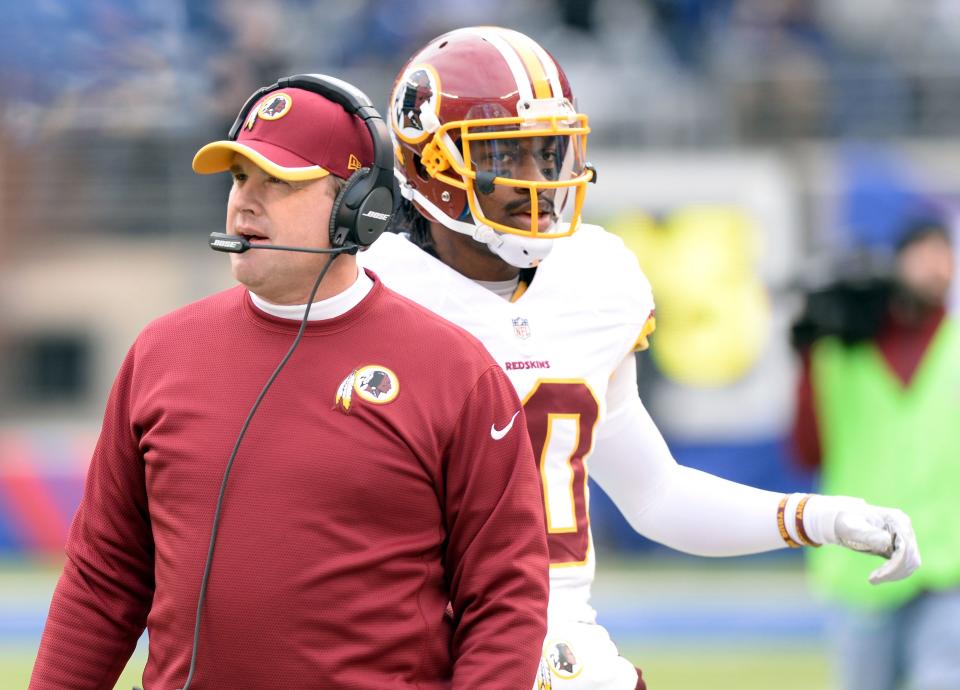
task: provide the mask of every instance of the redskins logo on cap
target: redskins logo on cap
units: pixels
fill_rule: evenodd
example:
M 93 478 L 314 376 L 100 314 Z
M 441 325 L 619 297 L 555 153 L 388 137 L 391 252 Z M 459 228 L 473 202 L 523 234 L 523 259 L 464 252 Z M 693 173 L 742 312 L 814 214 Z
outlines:
M 430 65 L 415 65 L 408 69 L 398 81 L 393 97 L 391 110 L 394 130 L 399 137 L 409 143 L 418 143 L 424 140 L 439 121 L 438 116 L 440 101 L 440 89 L 439 78 L 435 70 Z
M 257 108 L 253 109 L 247 117 L 244 127 L 249 130 L 252 130 L 258 118 L 269 120 L 275 120 L 279 119 L 288 113 L 292 107 L 292 97 L 288 94 L 284 92 L 275 92 L 267 95 Z
M 353 371 L 343 380 L 338 388 L 335 404 L 337 408 L 346 413 L 350 412 L 354 393 L 366 402 L 382 405 L 393 401 L 399 393 L 399 381 L 395 373 L 382 365 L 365 365 Z
M 292 97 L 288 94 L 284 92 L 275 92 L 268 95 L 261 103 L 257 110 L 259 117 L 268 120 L 276 120 L 282 117 L 288 113 L 292 106 Z

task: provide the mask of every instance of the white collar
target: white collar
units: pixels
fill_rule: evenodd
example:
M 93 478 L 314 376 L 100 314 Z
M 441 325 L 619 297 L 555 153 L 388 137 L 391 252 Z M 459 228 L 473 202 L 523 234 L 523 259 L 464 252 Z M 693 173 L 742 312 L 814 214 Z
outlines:
M 502 281 L 490 281 L 474 280 L 477 284 L 489 290 L 498 296 L 510 301 L 516 291 L 519 284 L 519 275 L 511 279 Z
M 312 303 L 309 316 L 309 321 L 331 319 L 346 313 L 359 304 L 369 293 L 373 286 L 373 281 L 363 270 L 359 268 L 357 278 L 353 284 L 343 291 L 326 299 Z M 302 320 L 307 305 L 278 305 L 270 303 L 254 293 L 250 292 L 250 296 L 253 303 L 258 309 L 268 314 L 278 317 L 297 321 Z

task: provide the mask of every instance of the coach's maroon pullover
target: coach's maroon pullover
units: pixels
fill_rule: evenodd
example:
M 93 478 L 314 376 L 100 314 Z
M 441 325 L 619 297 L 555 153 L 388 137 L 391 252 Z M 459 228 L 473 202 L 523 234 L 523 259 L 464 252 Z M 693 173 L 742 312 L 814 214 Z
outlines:
M 368 296 L 346 315 L 308 325 L 303 341 L 265 397 L 241 445 L 227 489 L 202 625 L 194 690 L 252 688 L 530 688 L 534 681 L 546 628 L 548 562 L 539 483 L 522 413 L 503 437 L 499 436 L 521 407 L 512 386 L 479 343 L 463 331 L 376 283 Z M 237 435 L 259 391 L 292 342 L 298 324 L 261 313 L 239 286 L 179 310 L 147 326 L 126 357 L 109 399 L 101 433 L 66 547 L 67 561 L 52 602 L 30 688 L 112 688 L 146 625 L 150 654 L 143 679 L 146 690 L 182 688 L 188 672 L 197 599 L 221 477 Z

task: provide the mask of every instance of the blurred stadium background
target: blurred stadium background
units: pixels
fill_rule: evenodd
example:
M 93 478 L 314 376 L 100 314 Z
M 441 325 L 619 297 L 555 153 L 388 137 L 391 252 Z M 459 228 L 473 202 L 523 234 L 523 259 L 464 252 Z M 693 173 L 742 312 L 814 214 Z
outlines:
M 655 285 L 659 327 L 653 348 L 641 361 L 641 390 L 681 462 L 772 490 L 809 490 L 815 478 L 792 467 L 785 439 L 791 415 L 795 364 L 787 337 L 803 289 L 829 276 L 833 260 L 862 247 L 884 254 L 904 221 L 921 212 L 956 215 L 960 178 L 960 5 L 952 0 L 511 0 L 382 1 L 284 0 L 41 0 L 0 2 L 0 342 L 0 688 L 25 687 L 109 385 L 135 334 L 153 317 L 231 284 L 225 258 L 206 250 L 207 232 L 221 229 L 227 180 L 193 176 L 189 163 L 197 147 L 224 134 L 241 102 L 258 86 L 295 72 L 326 72 L 354 82 L 384 108 L 392 79 L 409 54 L 427 39 L 459 25 L 496 23 L 523 31 L 541 42 L 563 65 L 593 129 L 588 146 L 600 178 L 588 195 L 585 217 L 625 236 Z M 716 562 L 677 556 L 634 535 L 599 490 L 594 492 L 593 521 L 600 563 L 596 600 L 601 617 L 656 690 L 829 690 L 834 687 L 825 637 L 830 609 L 807 588 L 797 552 Z M 119 688 L 137 681 L 144 654 L 142 644 Z

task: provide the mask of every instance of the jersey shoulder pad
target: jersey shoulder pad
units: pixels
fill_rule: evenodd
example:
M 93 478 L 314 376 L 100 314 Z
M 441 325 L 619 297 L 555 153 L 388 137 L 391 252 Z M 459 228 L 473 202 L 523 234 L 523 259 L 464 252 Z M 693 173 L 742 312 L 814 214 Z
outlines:
M 634 320 L 644 323 L 655 308 L 651 284 L 641 268 L 637 256 L 626 246 L 621 238 L 597 225 L 583 224 L 572 237 L 578 240 L 575 247 L 571 247 L 581 259 L 588 274 L 588 279 L 605 287 L 603 297 L 624 303 L 624 307 Z
M 386 284 L 404 294 L 416 288 L 422 283 L 436 283 L 436 260 L 411 242 L 407 237 L 393 233 L 385 233 L 365 250 L 358 254 L 358 264 L 373 271 Z
M 435 312 L 443 314 L 456 323 L 458 310 L 468 308 L 472 290 L 481 290 L 472 281 L 446 265 L 416 245 L 405 236 L 386 232 L 366 250 L 358 254 L 358 264 L 373 271 L 382 281 L 385 286 Z

